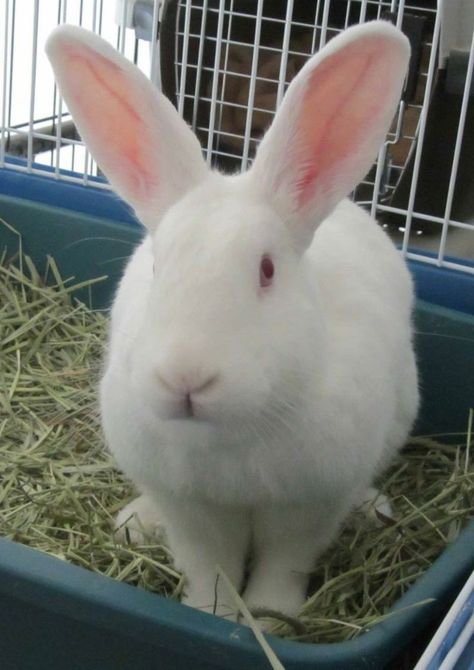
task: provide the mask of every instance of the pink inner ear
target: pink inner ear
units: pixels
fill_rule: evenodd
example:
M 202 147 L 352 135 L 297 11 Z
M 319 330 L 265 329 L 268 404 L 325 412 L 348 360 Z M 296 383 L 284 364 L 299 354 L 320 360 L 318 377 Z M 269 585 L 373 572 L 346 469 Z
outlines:
M 302 104 L 297 133 L 299 144 L 299 152 L 296 160 L 304 165 L 296 185 L 298 207 L 304 206 L 312 196 L 316 187 L 324 191 L 330 191 L 332 181 L 344 167 L 345 163 L 351 161 L 357 152 L 369 150 L 373 140 L 373 127 L 385 119 L 386 109 L 384 105 L 390 82 L 390 69 L 387 65 L 386 45 L 381 37 L 362 43 L 358 42 L 327 58 L 312 74 L 307 84 L 308 89 Z
M 67 44 L 64 48 L 63 55 L 68 62 L 66 69 L 70 71 L 69 80 L 66 84 L 68 105 L 78 125 L 79 129 L 100 167 L 108 174 L 117 179 L 119 189 L 125 189 L 126 196 L 134 198 L 148 197 L 157 178 L 156 166 L 151 163 L 147 139 L 149 131 L 137 110 L 139 105 L 150 105 L 146 99 L 137 99 L 137 90 L 120 67 L 91 49 Z

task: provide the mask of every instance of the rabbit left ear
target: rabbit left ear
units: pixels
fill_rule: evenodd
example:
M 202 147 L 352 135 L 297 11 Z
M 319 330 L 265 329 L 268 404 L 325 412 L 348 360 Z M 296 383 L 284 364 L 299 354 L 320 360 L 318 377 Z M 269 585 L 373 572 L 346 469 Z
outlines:
M 208 171 L 202 156 L 198 140 L 171 104 L 140 71 L 106 42 L 91 32 L 72 26 L 59 26 L 49 37 L 46 47 L 61 92 L 83 139 L 100 167 L 108 178 L 113 188 L 132 205 L 143 222 L 153 227 L 169 206 L 206 176 Z
M 389 127 L 398 103 L 409 60 L 410 50 L 408 41 L 402 33 L 387 22 L 377 21 L 351 28 L 329 42 L 325 48 L 309 60 L 292 82 L 270 128 L 259 147 L 251 172 L 253 184 L 271 200 L 291 227 L 298 248 L 305 249 L 311 241 L 316 227 L 342 198 L 346 196 L 368 172 Z

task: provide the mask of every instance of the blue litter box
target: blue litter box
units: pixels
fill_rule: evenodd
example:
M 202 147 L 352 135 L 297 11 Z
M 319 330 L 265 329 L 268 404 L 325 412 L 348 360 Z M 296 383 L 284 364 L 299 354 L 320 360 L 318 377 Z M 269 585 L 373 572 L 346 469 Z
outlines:
M 80 670 L 205 670 L 222 669 L 249 670 L 271 667 L 248 629 L 63 562 L 13 542 L 0 539 L 0 670 Z M 10 170 L 0 170 L 0 216 L 22 235 L 24 249 L 41 268 L 47 254 L 54 256 L 64 277 L 73 275 L 80 280 L 108 274 L 108 280 L 92 288 L 92 305 L 98 309 L 107 306 L 124 263 L 142 233 L 125 206 L 110 193 L 17 173 Z M 417 285 L 418 301 L 416 313 L 417 345 L 423 392 L 423 405 L 416 433 L 465 432 L 469 407 L 474 406 L 474 276 L 413 262 L 411 266 Z M 331 644 L 306 644 L 271 638 L 272 647 L 287 670 L 344 670 L 381 669 L 435 617 L 447 609 L 474 567 L 474 521 L 394 607 L 396 611 L 428 598 L 435 599 L 429 604 L 399 612 L 353 641 Z M 0 250 L 7 246 L 13 253 L 18 247 L 18 237 L 0 224 Z

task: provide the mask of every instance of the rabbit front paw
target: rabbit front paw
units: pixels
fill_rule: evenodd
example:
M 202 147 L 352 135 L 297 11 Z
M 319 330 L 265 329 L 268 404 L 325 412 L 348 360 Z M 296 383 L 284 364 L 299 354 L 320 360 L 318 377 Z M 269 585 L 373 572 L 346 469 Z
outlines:
M 374 487 L 369 487 L 365 493 L 361 498 L 358 508 L 371 520 L 379 524 L 384 517 L 388 519 L 393 519 L 394 515 L 389 498 Z
M 114 534 L 116 539 L 121 542 L 129 542 L 135 544 L 142 544 L 159 535 L 163 532 L 163 528 L 160 518 L 160 513 L 154 500 L 148 494 L 142 494 L 124 507 L 118 514 L 114 524 L 115 532 Z

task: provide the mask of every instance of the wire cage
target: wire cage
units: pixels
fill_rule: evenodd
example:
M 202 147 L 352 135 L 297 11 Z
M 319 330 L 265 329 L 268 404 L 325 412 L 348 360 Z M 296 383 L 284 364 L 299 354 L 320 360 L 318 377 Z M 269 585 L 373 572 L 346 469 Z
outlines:
M 474 179 L 471 167 L 474 136 L 474 107 L 472 93 L 474 7 L 428 0 L 401 2 L 382 0 L 282 1 L 215 0 L 169 1 L 164 3 L 162 36 L 173 34 L 174 40 L 162 38 L 161 61 L 163 88 L 201 139 L 209 163 L 225 170 L 245 169 L 251 160 L 259 140 L 281 100 L 289 82 L 309 56 L 335 35 L 354 23 L 380 18 L 395 22 L 411 40 L 412 56 L 404 93 L 397 114 L 372 170 L 354 192 L 353 199 L 367 207 L 389 231 L 408 257 L 421 259 L 417 249 L 430 249 L 434 254 L 421 260 L 473 272 L 468 264 L 446 259 L 447 253 L 471 259 L 474 255 Z
M 108 188 L 90 155 L 82 143 L 67 109 L 58 95 L 50 65 L 44 52 L 44 45 L 48 35 L 58 23 L 69 23 L 82 26 L 101 35 L 147 73 L 151 74 L 150 48 L 136 38 L 132 31 L 126 30 L 126 6 L 115 5 L 109 0 L 55 0 L 51 1 L 29 0 L 2 0 L 0 16 L 0 30 L 3 58 L 0 74 L 2 97 L 0 106 L 2 118 L 0 152 L 0 167 L 45 176 L 49 175 L 58 180 L 77 182 L 99 188 Z
M 4 10 L 0 20 L 0 30 L 4 36 L 2 84 L 3 93 L 0 167 L 31 172 L 49 173 L 54 179 L 78 181 L 92 188 L 108 188 L 80 140 L 73 123 L 57 92 L 43 52 L 44 38 L 57 22 L 80 24 L 103 35 L 159 84 L 199 137 L 209 164 L 229 172 L 247 168 L 263 133 L 283 97 L 287 85 L 309 56 L 349 25 L 378 18 L 388 19 L 400 27 L 411 40 L 412 56 L 402 102 L 374 166 L 351 196 L 372 212 L 400 246 L 405 257 L 474 274 L 474 171 L 472 167 L 474 136 L 473 70 L 474 58 L 474 4 L 466 0 L 228 0 L 65 0 L 4 0 Z

